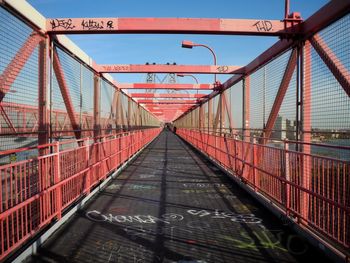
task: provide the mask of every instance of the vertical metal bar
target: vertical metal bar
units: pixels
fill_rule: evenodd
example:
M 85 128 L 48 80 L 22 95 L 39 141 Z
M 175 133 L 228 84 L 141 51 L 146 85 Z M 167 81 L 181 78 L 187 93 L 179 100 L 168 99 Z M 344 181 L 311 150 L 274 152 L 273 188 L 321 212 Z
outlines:
M 300 137 L 300 107 L 301 103 L 300 92 L 301 85 L 300 82 L 302 81 L 301 72 L 300 72 L 302 67 L 301 66 L 303 57 L 302 54 L 300 44 L 297 48 L 297 56 L 298 58 L 296 66 L 296 121 L 295 140 L 298 141 L 299 141 Z M 296 151 L 300 150 L 299 149 L 299 144 L 296 144 Z
M 80 64 L 80 84 L 79 82 L 80 88 L 80 100 L 79 105 L 80 109 L 79 109 L 80 111 L 79 116 L 80 122 L 79 120 L 80 127 L 81 131 L 83 127 L 82 116 L 82 107 L 83 97 L 82 92 L 83 78 L 83 74 L 82 76 L 83 71 L 83 67 L 81 63 Z
M 221 137 L 222 133 L 223 117 L 222 110 L 223 108 L 222 93 L 220 93 L 219 98 L 218 109 L 217 109 L 219 112 L 218 111 L 219 115 L 219 134 Z
M 285 181 L 286 179 L 285 186 L 285 190 L 284 188 L 285 194 L 284 200 L 285 202 L 286 214 L 288 214 L 290 209 L 290 183 L 289 185 L 290 179 L 290 163 L 289 148 L 288 139 L 284 140 L 284 144 L 285 160 L 285 165 L 284 169 L 285 173 Z M 292 168 L 294 168 L 293 166 Z
M 51 145 L 53 140 L 53 136 L 52 132 L 53 130 L 52 123 L 53 105 L 53 76 L 54 72 L 53 65 L 53 58 L 54 44 L 51 37 L 49 37 L 50 45 L 50 78 L 49 83 L 50 87 L 49 102 L 49 113 L 50 123 L 50 136 L 49 134 L 50 139 L 50 143 Z M 56 112 L 55 116 L 57 122 L 57 118 L 58 120 L 57 113 Z M 56 129 L 58 127 L 56 122 Z M 52 150 L 51 148 L 51 152 L 52 154 Z
M 99 76 L 95 75 L 94 78 L 94 138 L 97 138 L 100 134 L 101 127 L 100 126 L 100 91 L 101 89 L 100 84 L 100 80 Z
M 250 94 L 250 77 L 248 74 L 243 80 L 243 111 L 242 109 L 243 117 L 243 140 L 249 142 L 250 140 Z
M 301 97 L 302 101 L 301 105 L 302 117 L 302 141 L 309 143 L 311 142 L 311 80 L 312 76 L 311 63 L 311 45 L 309 41 L 306 41 L 303 50 L 303 56 L 302 66 L 303 82 L 301 86 Z M 303 147 L 303 156 L 302 165 L 303 169 L 302 174 L 302 186 L 309 190 L 310 188 L 310 182 L 312 178 L 311 161 L 311 146 L 304 143 Z M 308 219 L 309 215 L 309 197 L 308 193 L 304 192 L 301 197 L 301 202 L 300 206 L 303 219 Z
M 212 120 L 213 122 L 212 110 L 213 106 L 212 108 L 212 100 L 211 98 L 208 102 L 208 134 L 210 134 L 210 130 L 212 129 Z
M 257 169 L 258 163 L 258 156 L 257 141 L 254 135 L 253 142 L 253 183 L 254 191 L 258 191 L 259 187 L 259 170 Z
M 59 142 L 56 142 L 55 145 L 54 165 L 55 169 L 55 181 L 54 179 L 55 184 L 58 184 L 60 181 L 61 174 L 60 169 L 60 159 Z M 62 215 L 62 186 L 59 186 L 55 188 L 57 193 L 56 195 L 57 201 L 56 199 L 57 209 L 57 216 L 58 220 L 61 219 Z
M 287 19 L 289 14 L 289 9 L 290 3 L 289 5 L 289 0 L 285 0 L 285 14 L 284 15 L 285 19 Z
M 47 144 L 49 141 L 49 125 L 48 114 L 47 91 L 47 39 L 43 39 L 39 44 L 39 55 L 38 68 L 39 68 L 38 72 L 39 76 L 38 83 L 39 84 L 38 89 L 38 129 L 39 129 L 38 136 L 38 144 L 41 145 Z M 46 154 L 47 152 L 46 148 L 39 150 L 39 154 L 42 155 Z
M 265 117 L 266 111 L 266 66 L 264 66 L 263 71 L 263 80 L 264 78 L 263 83 L 263 127 L 265 130 L 266 125 L 266 121 Z
M 132 129 L 130 128 L 131 124 L 131 114 L 132 116 L 131 111 L 132 111 L 131 108 L 131 99 L 130 97 L 126 97 L 128 98 L 128 103 L 127 108 L 128 106 L 127 111 L 128 111 L 127 114 L 127 120 L 128 130 Z

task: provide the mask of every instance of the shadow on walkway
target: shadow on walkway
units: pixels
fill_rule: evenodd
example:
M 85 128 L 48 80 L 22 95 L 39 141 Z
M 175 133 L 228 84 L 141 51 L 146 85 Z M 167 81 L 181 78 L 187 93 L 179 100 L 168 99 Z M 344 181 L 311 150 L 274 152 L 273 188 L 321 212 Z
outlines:
M 136 160 L 47 241 L 37 254 L 28 261 L 35 262 L 158 262 L 245 262 L 326 262 L 326 257 L 293 232 L 278 219 L 253 200 L 216 167 L 194 151 L 175 135 L 165 130 L 152 144 L 148 146 Z

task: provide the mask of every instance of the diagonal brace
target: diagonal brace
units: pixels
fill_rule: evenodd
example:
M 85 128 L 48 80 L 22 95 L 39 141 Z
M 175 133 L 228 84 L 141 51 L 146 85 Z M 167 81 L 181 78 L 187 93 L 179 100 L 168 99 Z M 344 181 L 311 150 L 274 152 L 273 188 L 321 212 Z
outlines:
M 59 86 L 62 95 L 67 111 L 76 139 L 80 139 L 81 137 L 81 131 L 79 123 L 76 118 L 76 115 L 74 109 L 73 103 L 72 103 L 68 85 L 67 84 L 65 79 L 64 72 L 57 53 L 57 50 L 54 50 L 53 55 L 53 66 Z
M 349 97 L 350 97 L 350 74 L 349 72 L 336 55 L 332 50 L 318 34 L 315 34 L 310 40 L 310 42 L 323 61 L 327 66 L 342 87 Z
M 264 127 L 261 143 L 265 144 L 270 136 L 279 112 L 281 106 L 286 93 L 290 82 L 294 71 L 296 67 L 298 55 L 297 57 L 297 50 L 298 49 L 294 48 L 291 54 L 285 71 L 278 91 L 275 99 L 265 128 Z

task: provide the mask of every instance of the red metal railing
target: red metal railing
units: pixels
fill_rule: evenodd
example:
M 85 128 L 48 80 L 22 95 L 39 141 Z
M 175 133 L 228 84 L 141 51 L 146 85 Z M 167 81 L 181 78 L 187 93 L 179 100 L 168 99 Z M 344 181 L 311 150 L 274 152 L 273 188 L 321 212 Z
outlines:
M 106 178 L 108 174 L 117 168 L 160 133 L 161 128 L 155 128 L 122 133 L 113 136 L 101 137 L 96 140 L 90 139 L 81 140 L 79 146 L 65 150 L 60 150 L 67 142 L 59 142 L 38 147 L 40 151 L 48 151 L 53 153 L 26 160 L 1 166 L 0 167 L 0 261 L 29 238 L 36 233 L 55 218 L 60 219 L 63 211 L 78 198 L 87 193 L 97 184 Z M 0 156 L 10 152 L 0 152 Z M 16 152 L 22 151 L 17 149 Z M 25 151 L 29 149 L 21 149 Z
M 350 162 L 327 157 L 290 150 L 288 141 L 285 142 L 285 147 L 281 149 L 266 145 L 243 141 L 228 137 L 210 134 L 194 130 L 179 128 L 177 132 L 181 137 L 206 154 L 237 177 L 250 186 L 256 191 L 266 196 L 278 206 L 286 215 L 294 219 L 296 223 L 330 239 L 346 251 L 350 246 Z M 350 150 L 349 146 L 346 150 Z

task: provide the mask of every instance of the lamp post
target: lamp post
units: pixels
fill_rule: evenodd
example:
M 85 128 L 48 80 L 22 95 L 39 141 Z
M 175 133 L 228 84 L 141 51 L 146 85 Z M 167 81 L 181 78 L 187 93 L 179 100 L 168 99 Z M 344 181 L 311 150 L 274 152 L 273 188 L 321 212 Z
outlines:
M 191 74 L 176 74 L 178 78 L 179 77 L 187 77 L 185 76 L 191 77 L 195 80 L 196 84 L 200 84 L 199 83 L 198 79 L 193 75 Z M 197 93 L 198 95 L 198 91 L 197 89 Z
M 198 80 L 194 75 L 190 74 L 175 74 L 179 77 L 184 77 L 188 76 L 193 78 L 195 80 L 196 84 L 199 84 Z
M 185 40 L 183 41 L 182 42 L 182 48 L 187 48 L 192 49 L 194 47 L 204 47 L 208 49 L 212 54 L 214 59 L 214 64 L 216 67 L 217 63 L 217 60 L 216 55 L 213 49 L 208 46 L 204 44 L 195 43 L 191 41 Z M 215 85 L 217 81 L 216 77 L 216 74 L 214 74 L 214 83 Z

